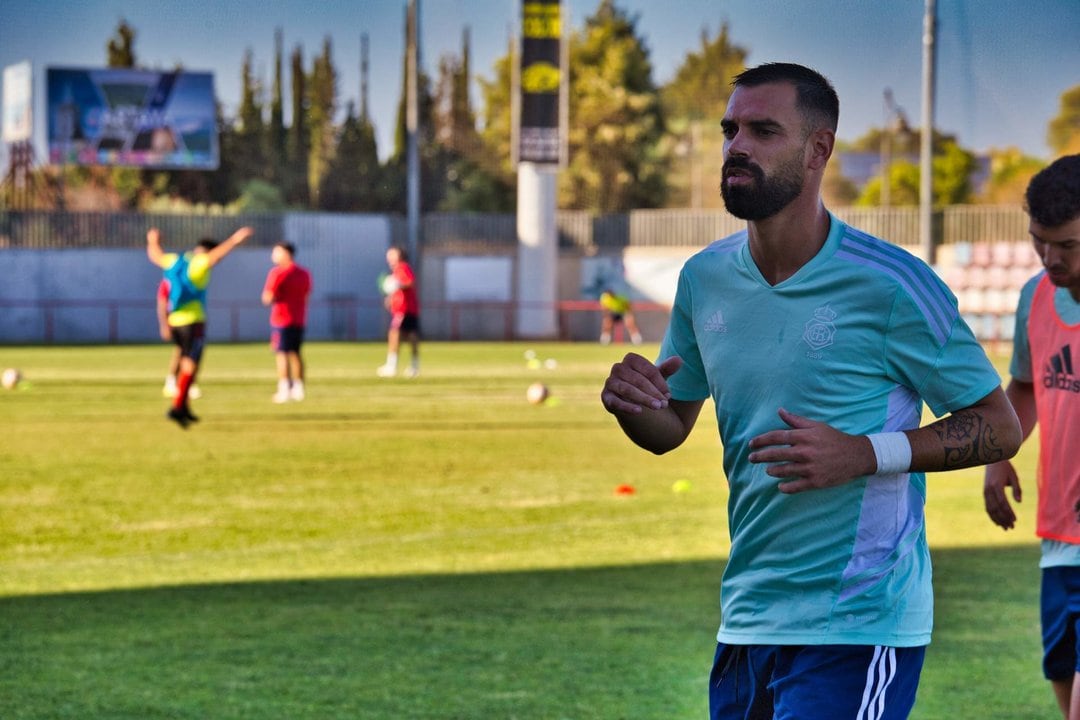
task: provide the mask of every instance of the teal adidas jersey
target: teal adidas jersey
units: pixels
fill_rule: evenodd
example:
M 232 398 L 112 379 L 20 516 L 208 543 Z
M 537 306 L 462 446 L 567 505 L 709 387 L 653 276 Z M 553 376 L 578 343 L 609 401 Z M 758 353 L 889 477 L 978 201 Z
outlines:
M 778 480 L 748 461 L 750 438 L 785 426 L 776 413 L 780 407 L 854 435 L 919 427 L 923 401 L 939 416 L 978 401 L 1000 386 L 1000 378 L 958 312 L 955 297 L 926 264 L 900 248 L 858 231 L 831 217 L 831 229 L 822 250 L 791 278 L 770 287 L 751 258 L 746 230 L 717 242 L 688 259 L 680 275 L 672 316 L 660 353 L 661 359 L 678 354 L 685 363 L 668 381 L 676 400 L 713 399 L 724 451 L 723 463 L 729 486 L 730 557 L 722 579 L 720 641 L 735 644 L 876 644 L 902 647 L 928 644 L 932 626 L 931 570 L 924 525 L 925 477 L 915 473 L 862 477 L 839 487 L 788 495 L 778 492 Z

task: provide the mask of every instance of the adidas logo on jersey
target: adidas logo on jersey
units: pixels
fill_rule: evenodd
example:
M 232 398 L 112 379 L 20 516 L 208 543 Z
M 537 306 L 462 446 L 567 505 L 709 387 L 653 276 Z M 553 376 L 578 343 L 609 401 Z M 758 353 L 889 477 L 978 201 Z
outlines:
M 703 327 L 706 332 L 721 333 L 726 333 L 728 329 L 721 311 L 717 310 L 706 320 Z
M 1080 393 L 1080 379 L 1074 372 L 1071 349 L 1070 345 L 1064 345 L 1058 353 L 1051 357 L 1044 369 L 1043 386 L 1048 389 L 1064 390 L 1070 392 Z

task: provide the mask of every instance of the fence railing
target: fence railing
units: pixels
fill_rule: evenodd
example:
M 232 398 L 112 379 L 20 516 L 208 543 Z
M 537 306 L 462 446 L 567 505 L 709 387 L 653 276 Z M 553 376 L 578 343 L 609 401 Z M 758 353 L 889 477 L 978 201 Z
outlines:
M 160 227 L 167 238 L 183 238 L 190 241 L 206 236 L 222 239 L 242 224 L 255 227 L 254 245 L 271 244 L 283 236 L 282 227 L 289 214 L 207 215 L 32 211 L 0 211 L 0 248 L 122 248 L 143 247 L 147 227 Z M 739 230 L 745 223 L 722 211 L 680 210 L 641 210 L 627 213 L 597 216 L 578 211 L 559 211 L 556 217 L 560 248 L 588 251 L 634 247 L 699 247 Z M 430 213 L 422 216 L 421 246 L 467 252 L 500 250 L 509 252 L 517 243 L 516 217 L 510 214 Z M 1020 206 L 951 206 L 935 211 L 933 218 L 938 245 L 1025 240 L 1027 233 L 1027 217 Z M 838 217 L 860 229 L 906 248 L 919 246 L 919 212 L 917 208 L 848 208 L 832 209 Z M 396 242 L 405 237 L 404 219 L 389 215 Z

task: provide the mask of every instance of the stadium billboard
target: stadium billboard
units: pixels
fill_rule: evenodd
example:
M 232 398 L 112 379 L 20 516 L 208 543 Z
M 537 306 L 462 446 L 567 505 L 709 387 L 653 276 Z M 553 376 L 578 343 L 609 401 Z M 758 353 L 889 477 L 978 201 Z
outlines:
M 562 32 L 562 18 L 559 0 L 524 0 L 522 7 L 522 34 L 520 68 L 520 117 L 518 161 L 542 164 L 559 164 L 561 155 L 560 134 L 560 92 L 563 82 L 560 53 Z
M 47 132 L 49 161 L 54 164 L 109 165 L 163 169 L 215 170 L 220 164 L 215 102 L 212 74 L 186 71 L 168 72 L 129 69 L 47 68 Z
M 5 67 L 3 71 L 2 116 L 2 141 L 9 143 L 17 143 L 30 140 L 32 135 L 32 70 L 30 62 L 22 62 Z

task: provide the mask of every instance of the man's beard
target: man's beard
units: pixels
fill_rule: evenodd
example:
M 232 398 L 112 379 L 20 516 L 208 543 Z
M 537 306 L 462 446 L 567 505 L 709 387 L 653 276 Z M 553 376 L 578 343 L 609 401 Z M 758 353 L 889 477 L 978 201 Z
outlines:
M 776 214 L 793 201 L 802 191 L 804 183 L 799 162 L 794 158 L 781 164 L 773 177 L 767 177 L 761 168 L 740 157 L 729 157 L 724 163 L 722 171 L 721 193 L 728 212 L 740 219 L 751 221 L 764 220 Z M 754 182 L 750 185 L 730 186 L 726 181 L 728 171 L 735 168 L 745 170 L 753 175 Z

